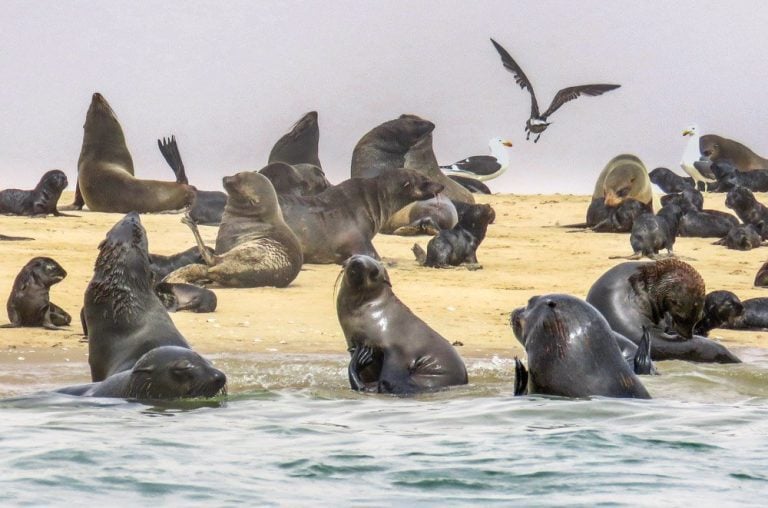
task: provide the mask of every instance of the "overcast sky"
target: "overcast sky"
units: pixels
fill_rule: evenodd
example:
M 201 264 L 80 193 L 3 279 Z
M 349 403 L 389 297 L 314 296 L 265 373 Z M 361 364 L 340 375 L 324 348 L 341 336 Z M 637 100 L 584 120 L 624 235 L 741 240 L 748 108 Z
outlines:
M 434 142 L 438 161 L 446 164 L 469 155 L 487 153 L 487 140 L 498 135 L 513 140 L 510 170 L 489 184 L 494 191 L 524 193 L 591 192 L 597 175 L 607 160 L 624 151 L 638 154 L 650 169 L 662 165 L 678 170 L 685 141 L 680 132 L 688 125 L 697 122 L 703 132 L 720 134 L 743 142 L 762 155 L 768 155 L 768 118 L 765 101 L 768 84 L 768 2 L 760 1 L 427 1 L 275 1 L 211 2 L 0 1 L 0 155 L 1 187 L 32 188 L 45 170 L 58 167 L 67 173 L 73 189 L 85 115 L 93 92 L 100 91 L 117 112 L 140 178 L 173 179 L 155 144 L 158 137 L 176 134 L 191 183 L 205 189 L 219 189 L 221 176 L 264 166 L 273 143 L 306 111 L 319 111 L 321 161 L 332 183 L 348 178 L 352 150 L 358 138 L 377 124 L 410 112 L 435 121 Z M 529 95 L 516 86 L 512 75 L 504 70 L 488 38 L 493 37 L 511 53 L 532 81 L 543 110 L 559 88 L 592 82 L 619 83 L 623 87 L 600 97 L 583 97 L 560 108 L 538 144 L 525 141 L 523 128 L 530 109 Z

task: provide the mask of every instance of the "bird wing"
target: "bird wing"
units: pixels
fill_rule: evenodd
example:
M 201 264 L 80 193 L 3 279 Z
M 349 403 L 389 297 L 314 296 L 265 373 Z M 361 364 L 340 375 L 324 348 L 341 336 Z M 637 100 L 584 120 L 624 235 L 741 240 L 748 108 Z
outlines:
M 480 156 L 473 156 L 457 162 L 449 166 L 441 166 L 441 168 L 448 170 L 461 171 L 468 172 L 476 175 L 483 176 L 492 174 L 499 170 L 501 166 L 495 157 L 486 155 Z
M 581 96 L 582 94 L 592 96 L 598 96 L 604 93 L 617 88 L 622 85 L 606 84 L 589 84 L 565 88 L 559 91 L 555 96 L 549 107 L 540 118 L 546 119 L 564 104 Z
M 491 38 L 492 43 L 501 57 L 504 67 L 512 73 L 513 73 L 516 83 L 523 89 L 527 89 L 531 96 L 531 117 L 534 118 L 539 116 L 539 109 L 535 93 L 529 80 L 518 64 L 513 59 L 510 55 L 504 48 Z

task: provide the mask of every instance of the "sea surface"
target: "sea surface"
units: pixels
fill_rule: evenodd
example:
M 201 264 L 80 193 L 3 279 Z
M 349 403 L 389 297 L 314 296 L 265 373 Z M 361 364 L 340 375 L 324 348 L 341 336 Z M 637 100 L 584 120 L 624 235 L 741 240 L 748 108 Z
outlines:
M 0 504 L 46 506 L 96 505 L 257 506 L 677 506 L 765 506 L 768 492 L 768 349 L 737 349 L 745 364 L 724 366 L 666 362 L 658 364 L 663 375 L 642 378 L 655 399 L 646 401 L 599 398 L 572 400 L 547 397 L 513 397 L 513 361 L 507 357 L 467 361 L 471 385 L 413 398 L 357 394 L 348 389 L 344 355 L 277 356 L 232 354 L 210 356 L 229 377 L 229 394 L 221 399 L 152 405 L 119 400 L 79 398 L 45 392 L 53 380 L 81 382 L 88 366 L 81 362 L 13 366 L 2 375 L 0 409 Z

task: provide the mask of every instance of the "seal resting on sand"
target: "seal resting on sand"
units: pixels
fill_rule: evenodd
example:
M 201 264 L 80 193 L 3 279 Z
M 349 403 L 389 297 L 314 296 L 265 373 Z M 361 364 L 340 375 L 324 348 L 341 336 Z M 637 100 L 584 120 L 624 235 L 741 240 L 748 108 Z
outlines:
M 47 172 L 43 175 L 35 188 L 29 191 L 17 189 L 8 189 L 0 191 L 0 213 L 25 216 L 35 216 L 51 214 L 55 216 L 69 216 L 58 211 L 57 204 L 63 191 L 68 183 L 66 175 L 60 170 L 55 169 Z
M 154 290 L 160 299 L 164 306 L 169 312 L 188 311 L 199 313 L 206 313 L 215 312 L 217 305 L 217 296 L 212 290 L 194 285 L 182 283 L 175 283 L 161 282 L 155 285 Z
M 561 294 L 552 294 L 532 297 L 525 308 L 516 309 L 512 314 L 512 327 L 516 337 L 524 347 L 528 358 L 528 370 L 516 359 L 515 395 L 540 394 L 568 397 L 580 397 L 599 396 L 649 399 L 650 395 L 625 360 L 609 324 L 593 306 L 573 296 Z
M 650 262 L 624 262 L 610 269 L 593 284 L 585 300 L 601 312 L 613 330 L 638 344 L 642 338 L 644 326 L 650 331 L 652 359 L 657 360 L 677 359 L 697 362 L 740 363 L 739 359 L 723 346 L 708 339 L 693 335 L 693 328 L 702 317 L 705 295 L 704 281 L 693 266 L 673 258 Z
M 708 134 L 700 137 L 699 142 L 700 153 L 714 162 L 724 159 L 731 160 L 739 170 L 743 172 L 764 169 L 768 169 L 768 160 L 758 155 L 741 143 L 718 135 Z
M 381 263 L 368 256 L 354 255 L 344 262 L 336 305 L 338 317 L 351 357 L 348 371 L 351 388 L 360 391 L 406 395 L 435 390 L 449 386 L 466 384 L 468 380 L 464 362 L 451 344 L 419 318 L 394 295 L 387 271 Z
M 187 185 L 174 182 L 137 179 L 134 175 L 133 161 L 127 147 L 122 129 L 113 111 L 105 99 L 98 93 L 94 93 L 85 121 L 83 142 L 78 164 L 78 185 L 85 203 L 91 211 L 127 213 L 133 211 L 144 213 L 181 209 L 191 204 L 194 198 L 194 189 Z
M 7 310 L 10 323 L 1 327 L 5 328 L 41 326 L 53 330 L 60 330 L 62 326 L 70 325 L 71 316 L 60 307 L 50 301 L 49 295 L 50 287 L 64 279 L 67 273 L 59 263 L 48 257 L 35 257 L 24 266 L 15 279 L 7 304 Z
M 694 333 L 698 335 L 707 336 L 712 329 L 723 327 L 731 327 L 735 320 L 743 314 L 744 310 L 744 306 L 740 299 L 733 293 L 729 291 L 718 290 L 710 292 L 706 295 L 703 314 L 703 318 L 698 322 L 694 328 Z

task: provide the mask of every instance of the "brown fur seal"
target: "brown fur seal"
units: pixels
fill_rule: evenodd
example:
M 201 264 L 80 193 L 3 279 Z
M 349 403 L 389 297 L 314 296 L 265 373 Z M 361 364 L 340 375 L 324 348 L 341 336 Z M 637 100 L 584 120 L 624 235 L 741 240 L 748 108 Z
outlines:
M 356 145 L 353 151 L 351 167 L 351 176 L 368 178 L 377 176 L 384 170 L 401 168 L 405 166 L 405 156 L 411 147 L 425 135 L 431 132 L 435 127 L 433 123 L 412 115 L 404 115 L 399 118 L 384 123 L 374 128 L 363 136 Z
M 154 286 L 154 290 L 160 299 L 166 309 L 170 312 L 189 311 L 197 313 L 206 313 L 215 312 L 217 305 L 217 297 L 215 293 L 209 289 L 190 284 L 161 282 Z
M 279 199 L 285 220 L 301 242 L 305 263 L 341 263 L 353 254 L 366 254 L 378 259 L 378 255 L 372 243 L 373 237 L 379 232 L 381 225 L 389 219 L 392 214 L 409 203 L 434 197 L 443 187 L 417 172 L 405 169 L 388 170 L 373 178 L 351 178 L 315 196 L 300 197 L 280 195 Z
M 647 170 L 642 162 L 637 156 L 629 154 L 622 154 L 611 159 L 600 174 L 596 182 L 592 198 L 594 200 L 603 199 L 606 207 L 616 207 L 626 200 L 631 198 L 645 205 L 651 206 L 653 199 L 651 182 Z
M 132 368 L 138 359 L 148 351 L 157 347 L 169 345 L 189 348 L 187 341 L 179 332 L 153 289 L 146 233 L 136 212 L 131 212 L 113 226 L 99 246 L 99 254 L 94 265 L 94 275 L 85 292 L 82 316 L 87 332 L 89 349 L 89 362 L 93 381 L 101 381 L 115 373 Z
M 226 392 L 226 375 L 214 367 L 205 359 L 197 353 L 189 349 L 175 346 L 162 346 L 153 349 L 141 356 L 131 368 L 111 375 L 100 382 L 62 388 L 56 392 L 79 396 L 120 398 L 142 400 L 170 400 L 184 398 L 212 397 Z
M 768 160 L 758 155 L 744 145 L 736 141 L 716 135 L 708 134 L 701 137 L 699 141 L 700 153 L 714 162 L 721 160 L 730 160 L 739 170 L 744 172 L 753 170 L 768 169 Z
M 368 256 L 356 255 L 351 257 L 344 263 L 337 301 L 337 313 L 351 356 L 348 372 L 351 388 L 361 391 L 406 395 L 467 383 L 467 372 L 462 359 L 451 344 L 419 318 L 394 295 L 386 268 L 379 262 Z
M 61 330 L 59 327 L 69 325 L 72 317 L 60 307 L 50 301 L 49 295 L 50 287 L 64 279 L 68 273 L 56 261 L 48 257 L 35 257 L 25 265 L 14 280 L 13 288 L 7 302 L 7 308 L 10 324 L 1 325 L 5 328 L 17 327 L 38 326 L 53 330 Z
M 678 359 L 697 362 L 740 363 L 739 359 L 721 345 L 706 338 L 693 335 L 694 326 L 702 317 L 705 298 L 705 288 L 703 279 L 693 267 L 677 259 L 666 259 L 654 262 L 624 262 L 609 270 L 596 281 L 589 291 L 586 300 L 601 312 L 613 330 L 638 344 L 642 338 L 644 326 L 650 331 L 652 358 L 656 360 Z
M 144 213 L 181 209 L 191 204 L 194 198 L 194 189 L 189 186 L 173 182 L 135 179 L 132 159 L 127 147 L 122 129 L 113 111 L 105 99 L 98 93 L 94 93 L 85 121 L 83 142 L 78 164 L 78 182 L 85 204 L 93 211 L 126 213 L 132 211 Z
M 267 177 L 274 187 L 277 194 L 304 196 L 316 195 L 330 187 L 330 184 L 326 178 L 324 173 L 320 167 L 309 164 L 302 164 L 292 165 L 281 162 L 271 162 L 258 172 Z
M 203 264 L 204 260 L 197 245 L 186 250 L 176 254 L 170 255 L 149 254 L 151 268 L 157 281 L 161 280 L 172 272 L 184 266 L 195 263 Z M 208 252 L 213 254 L 213 249 L 207 248 Z
M 206 264 L 190 264 L 171 273 L 164 281 L 175 283 L 197 283 L 209 281 L 228 287 L 257 287 L 266 286 L 285 287 L 293 281 L 300 271 L 303 262 L 301 245 L 293 232 L 285 222 L 273 187 L 266 177 L 258 173 L 247 171 L 223 178 L 223 185 L 229 196 L 219 229 L 213 256 L 207 251 L 194 222 L 187 215 L 183 220 L 192 230 Z
M 307 113 L 293 125 L 291 131 L 281 137 L 274 145 L 269 156 L 268 162 L 283 162 L 292 165 L 307 163 L 322 168 L 318 155 L 319 137 L 318 114 L 314 110 Z
M 7 189 L 0 192 L 0 213 L 27 216 L 35 216 L 51 214 L 55 216 L 67 216 L 58 211 L 57 206 L 61 194 L 68 184 L 66 175 L 60 170 L 50 170 L 43 175 L 35 188 L 29 191 L 17 189 Z

